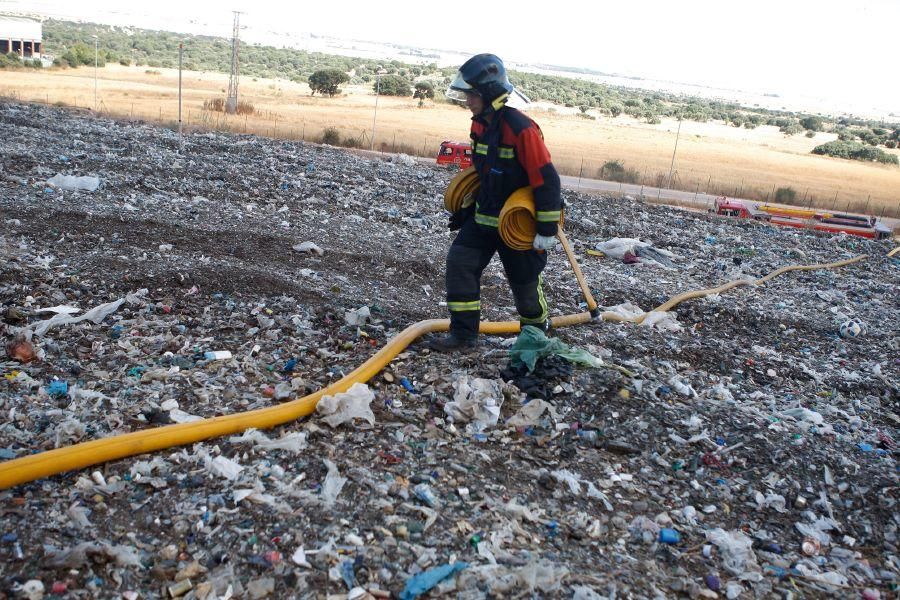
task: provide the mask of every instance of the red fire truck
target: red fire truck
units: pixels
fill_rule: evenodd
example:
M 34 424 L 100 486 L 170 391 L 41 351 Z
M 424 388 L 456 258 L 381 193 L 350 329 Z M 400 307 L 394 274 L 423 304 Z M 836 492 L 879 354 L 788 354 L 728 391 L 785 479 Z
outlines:
M 437 164 L 452 164 L 457 165 L 460 169 L 464 169 L 472 165 L 472 150 L 470 144 L 465 142 L 444 141 L 441 144 L 439 152 L 436 159 Z

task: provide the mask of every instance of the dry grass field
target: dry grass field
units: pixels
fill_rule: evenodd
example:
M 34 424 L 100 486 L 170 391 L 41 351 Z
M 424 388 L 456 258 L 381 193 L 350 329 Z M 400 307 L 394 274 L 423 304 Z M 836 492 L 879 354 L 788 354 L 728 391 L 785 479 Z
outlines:
M 717 123 L 684 122 L 680 130 L 672 188 L 772 200 L 775 188 L 790 187 L 796 191 L 798 203 L 840 210 L 851 210 L 900 217 L 900 171 L 898 167 L 820 157 L 808 153 L 815 146 L 835 138 L 822 132 L 812 139 L 801 136 L 786 137 L 774 128 L 740 129 Z M 353 139 L 363 148 L 371 147 L 375 99 L 370 87 L 345 86 L 343 96 L 332 98 L 312 97 L 308 86 L 283 80 L 255 80 L 245 76 L 240 82 L 240 99 L 253 105 L 257 111 L 251 116 L 227 116 L 202 109 L 204 101 L 225 97 L 227 74 L 187 72 L 183 76 L 183 121 L 186 129 L 219 129 L 292 139 L 319 140 L 327 126 L 337 129 L 342 141 Z M 652 126 L 627 117 L 589 119 L 570 111 L 537 106 L 528 111 L 542 127 L 557 166 L 562 173 L 594 178 L 605 161 L 616 160 L 641 173 L 641 183 L 654 186 L 666 181 L 672 159 L 677 123 L 671 120 Z M 374 148 L 426 156 L 435 154 L 442 139 L 467 139 L 469 115 L 463 108 L 429 102 L 420 108 L 417 100 L 382 96 L 378 98 Z M 150 120 L 172 125 L 177 122 L 177 70 L 111 65 L 98 70 L 97 92 L 99 112 L 109 116 Z M 0 94 L 23 100 L 94 108 L 94 68 L 36 71 L 0 71 Z

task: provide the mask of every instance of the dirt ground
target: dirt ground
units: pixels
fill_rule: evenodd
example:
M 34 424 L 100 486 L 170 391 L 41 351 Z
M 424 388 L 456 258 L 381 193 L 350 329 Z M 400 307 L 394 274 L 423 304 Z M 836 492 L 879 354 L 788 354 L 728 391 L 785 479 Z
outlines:
M 557 358 L 542 359 L 530 375 L 510 361 L 511 337 L 485 336 L 476 352 L 439 356 L 416 341 L 370 381 L 372 419 L 329 427 L 320 414 L 264 432 L 279 448 L 241 436 L 220 438 L 44 478 L 0 491 L 0 582 L 7 597 L 50 594 L 68 598 L 403 597 L 417 577 L 447 564 L 459 569 L 422 598 L 894 597 L 900 581 L 897 462 L 900 330 L 897 323 L 900 270 L 888 243 L 772 228 L 652 205 L 567 193 L 567 230 L 595 295 L 609 311 L 627 301 L 647 311 L 676 294 L 743 278 L 758 278 L 784 265 L 827 263 L 867 253 L 866 261 L 842 269 L 802 271 L 676 307 L 672 329 L 605 322 L 554 330 L 551 336 L 603 359 L 607 367 L 576 366 Z M 188 134 L 181 149 L 175 132 L 143 123 L 119 122 L 53 107 L 3 102 L 0 107 L 5 150 L 0 158 L 0 334 L 5 346 L 30 337 L 38 358 L 24 363 L 13 348 L 0 356 L 0 450 L 3 460 L 173 422 L 184 414 L 207 417 L 269 406 L 321 389 L 358 366 L 410 323 L 444 316 L 443 260 L 452 238 L 440 200 L 453 172 L 398 156 L 367 158 L 317 144 L 214 133 Z M 482 429 L 447 415 L 463 384 L 477 378 L 503 389 L 498 424 Z M 544 276 L 553 316 L 585 310 L 562 251 L 553 251 Z M 674 255 L 672 267 L 590 255 L 586 251 L 614 237 L 641 238 Z M 502 271 L 495 261 L 483 277 L 484 319 L 509 320 L 515 313 Z M 108 316 L 34 332 L 50 315 L 38 309 L 66 305 L 85 310 L 122 299 Z M 66 191 L 45 182 L 57 173 L 99 177 L 95 192 Z M 509 419 L 540 399 L 553 407 L 522 425 Z M 867 326 L 857 339 L 840 338 L 837 326 L 851 318 Z M 360 323 L 347 314 L 366 306 L 372 315 Z M 224 350 L 233 358 L 208 361 L 204 352 Z M 323 252 L 295 250 L 303 241 Z
M 802 203 L 837 210 L 853 210 L 880 215 L 886 211 L 900 212 L 896 190 L 900 188 L 900 168 L 810 155 L 810 149 L 836 137 L 822 132 L 811 139 L 801 135 L 787 137 L 771 126 L 750 130 L 713 123 L 685 122 L 679 137 L 673 179 L 675 188 L 771 201 L 777 188 L 792 187 Z M 342 139 L 360 140 L 362 146 L 428 156 L 437 152 L 441 140 L 467 138 L 469 118 L 466 110 L 449 105 L 428 103 L 420 109 L 415 100 L 380 96 L 377 111 L 371 86 L 347 86 L 340 98 L 311 97 L 308 86 L 284 80 L 241 79 L 241 98 L 257 107 L 257 115 L 229 117 L 203 110 L 203 101 L 223 97 L 228 83 L 227 74 L 187 72 L 183 76 L 184 96 L 183 121 L 187 127 L 214 128 L 290 139 L 319 140 L 325 127 L 336 127 Z M 530 112 L 543 128 L 558 168 L 566 174 L 595 177 L 604 162 L 617 159 L 640 173 L 641 183 L 655 186 L 668 179 L 678 124 L 673 119 L 654 126 L 627 117 L 584 119 L 573 109 L 540 105 Z M 97 105 L 102 113 L 172 123 L 178 119 L 176 70 L 110 65 L 98 70 Z M 94 108 L 94 69 L 86 67 L 42 72 L 0 71 L 0 91 L 21 99 Z

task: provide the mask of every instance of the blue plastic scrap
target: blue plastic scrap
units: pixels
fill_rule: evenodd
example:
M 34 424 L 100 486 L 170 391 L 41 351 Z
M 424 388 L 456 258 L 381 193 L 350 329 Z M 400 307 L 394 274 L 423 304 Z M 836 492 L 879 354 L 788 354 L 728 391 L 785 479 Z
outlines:
M 47 394 L 53 396 L 64 396 L 68 394 L 68 385 L 67 381 L 63 380 L 52 380 L 45 388 Z
M 659 532 L 659 542 L 667 544 L 678 544 L 681 540 L 681 536 L 680 532 L 674 529 L 670 528 L 662 528 Z
M 429 591 L 445 579 L 458 572 L 468 567 L 468 563 L 464 562 L 455 562 L 452 564 L 445 564 L 423 572 L 416 575 L 407 580 L 405 587 L 399 596 L 400 600 L 413 600 L 419 596 Z

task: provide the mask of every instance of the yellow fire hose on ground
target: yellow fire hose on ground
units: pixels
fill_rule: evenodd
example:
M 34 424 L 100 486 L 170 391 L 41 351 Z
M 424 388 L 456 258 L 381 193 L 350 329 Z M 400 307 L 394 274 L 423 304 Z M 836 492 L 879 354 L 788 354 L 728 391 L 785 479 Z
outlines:
M 423 320 L 406 328 L 374 355 L 350 373 L 327 387 L 312 394 L 279 405 L 187 423 L 176 424 L 128 433 L 82 443 L 11 460 L 0 463 L 0 490 L 24 483 L 57 474 L 119 459 L 241 432 L 251 428 L 268 429 L 310 415 L 322 397 L 347 391 L 354 383 L 368 381 L 386 366 L 409 345 L 423 334 L 448 331 L 449 319 Z M 862 261 L 866 255 L 828 264 L 783 267 L 758 280 L 741 279 L 714 288 L 684 293 L 674 297 L 654 310 L 665 311 L 686 300 L 722 292 L 741 285 L 763 284 L 770 279 L 788 271 L 835 268 Z M 490 335 L 513 334 L 520 332 L 520 323 L 516 321 L 501 322 L 481 322 L 479 332 Z M 553 317 L 550 322 L 554 328 L 586 323 L 592 320 L 591 311 L 575 314 Z M 599 315 L 602 320 L 641 323 L 647 314 L 631 320 L 613 312 L 605 312 Z M 565 238 L 560 236 L 574 266 L 576 263 Z M 581 276 L 580 268 L 575 272 Z

